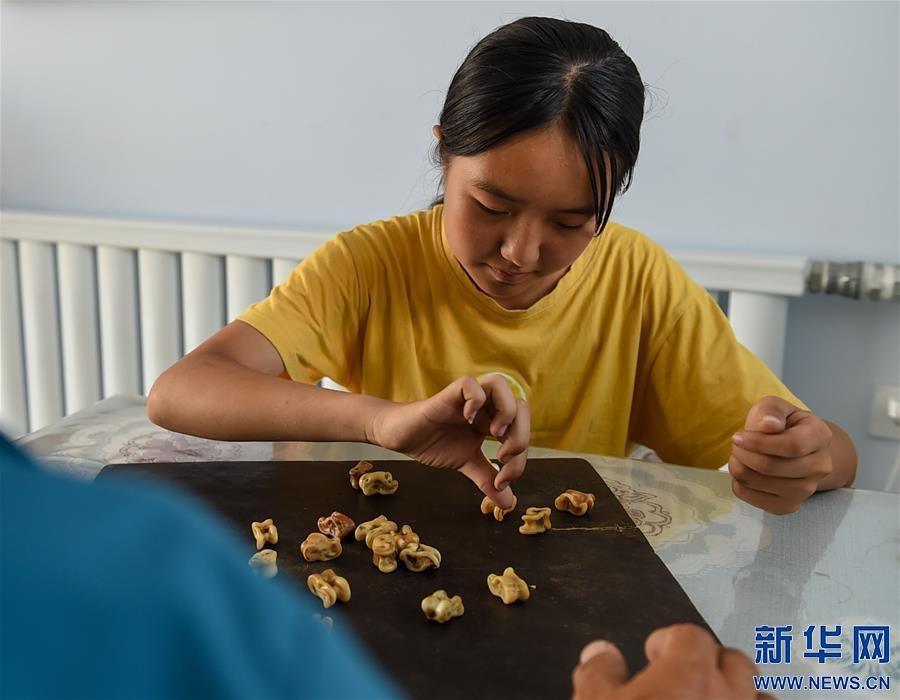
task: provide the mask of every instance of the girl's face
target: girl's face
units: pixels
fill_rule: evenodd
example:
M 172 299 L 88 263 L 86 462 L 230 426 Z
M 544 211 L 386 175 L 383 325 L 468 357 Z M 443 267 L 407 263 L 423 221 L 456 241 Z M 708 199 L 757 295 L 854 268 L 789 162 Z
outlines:
M 450 249 L 474 284 L 506 309 L 526 309 L 550 292 L 592 240 L 595 230 L 592 193 L 586 165 L 574 141 L 557 126 L 519 134 L 480 154 L 450 157 L 445 169 L 444 225 Z M 435 135 L 440 139 L 440 130 L 435 126 Z

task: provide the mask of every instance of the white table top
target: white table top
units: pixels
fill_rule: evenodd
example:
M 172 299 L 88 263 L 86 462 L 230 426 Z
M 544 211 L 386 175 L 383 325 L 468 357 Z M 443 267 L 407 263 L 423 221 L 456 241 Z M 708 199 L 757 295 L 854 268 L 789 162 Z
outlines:
M 815 495 L 797 514 L 774 517 L 734 498 L 727 473 L 530 447 L 529 457 L 584 457 L 596 469 L 724 644 L 741 649 L 755 660 L 760 650 L 757 626 L 792 626 L 791 663 L 759 664 L 763 675 L 828 676 L 889 677 L 890 690 L 829 691 L 777 691 L 778 697 L 900 697 L 900 495 L 849 489 Z M 146 417 L 145 398 L 115 396 L 18 440 L 18 444 L 52 468 L 90 481 L 106 463 L 199 461 L 399 459 L 401 455 L 368 445 L 352 443 L 270 443 L 220 442 L 171 433 L 152 425 Z M 889 628 L 889 662 L 853 661 L 854 628 L 863 625 Z M 804 658 L 804 652 L 819 650 L 820 626 L 830 631 L 840 624 L 841 634 L 827 640 L 840 641 L 841 659 Z M 812 625 L 814 646 L 808 647 L 803 632 Z M 485 443 L 488 456 L 493 458 L 497 443 Z

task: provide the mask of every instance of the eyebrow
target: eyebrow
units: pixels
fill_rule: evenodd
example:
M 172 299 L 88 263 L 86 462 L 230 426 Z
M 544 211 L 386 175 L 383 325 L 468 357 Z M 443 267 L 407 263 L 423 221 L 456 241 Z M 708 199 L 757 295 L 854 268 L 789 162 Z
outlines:
M 511 196 L 495 185 L 479 177 L 476 177 L 469 180 L 470 184 L 481 190 L 491 194 L 497 197 L 513 203 L 522 203 L 522 200 Z M 555 210 L 554 213 L 580 215 L 594 215 L 595 213 L 593 205 L 588 207 Z

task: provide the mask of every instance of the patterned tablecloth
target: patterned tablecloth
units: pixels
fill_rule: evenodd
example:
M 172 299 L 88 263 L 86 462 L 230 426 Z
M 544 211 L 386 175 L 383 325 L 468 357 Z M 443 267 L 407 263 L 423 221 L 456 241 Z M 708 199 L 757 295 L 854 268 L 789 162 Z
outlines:
M 759 663 L 762 675 L 799 678 L 803 691 L 776 690 L 778 697 L 900 697 L 900 497 L 894 494 L 847 489 L 816 495 L 796 514 L 774 517 L 734 498 L 729 474 L 656 463 L 530 448 L 530 457 L 579 456 L 591 462 L 725 645 L 741 649 Z M 368 445 L 349 443 L 286 443 L 220 442 L 170 433 L 147 421 L 144 397 L 114 396 L 21 439 L 18 443 L 51 468 L 90 481 L 106 463 L 257 460 L 336 460 L 398 458 L 398 454 Z M 489 458 L 495 455 L 496 443 L 485 443 Z

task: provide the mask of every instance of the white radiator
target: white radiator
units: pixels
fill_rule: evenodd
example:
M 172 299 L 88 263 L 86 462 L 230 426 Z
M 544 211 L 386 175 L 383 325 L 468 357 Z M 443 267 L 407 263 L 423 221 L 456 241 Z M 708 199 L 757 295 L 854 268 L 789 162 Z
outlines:
M 302 259 L 333 234 L 322 233 L 51 216 L 18 212 L 0 213 L 0 237 L 2 244 L 2 337 L 0 372 L 0 425 L 14 437 L 38 429 L 105 397 L 117 394 L 145 394 L 161 372 L 252 303 L 263 298 Z M 780 375 L 789 297 L 803 294 L 809 263 L 804 257 L 777 257 L 674 251 L 673 255 L 699 284 L 719 294 L 739 339 Z

